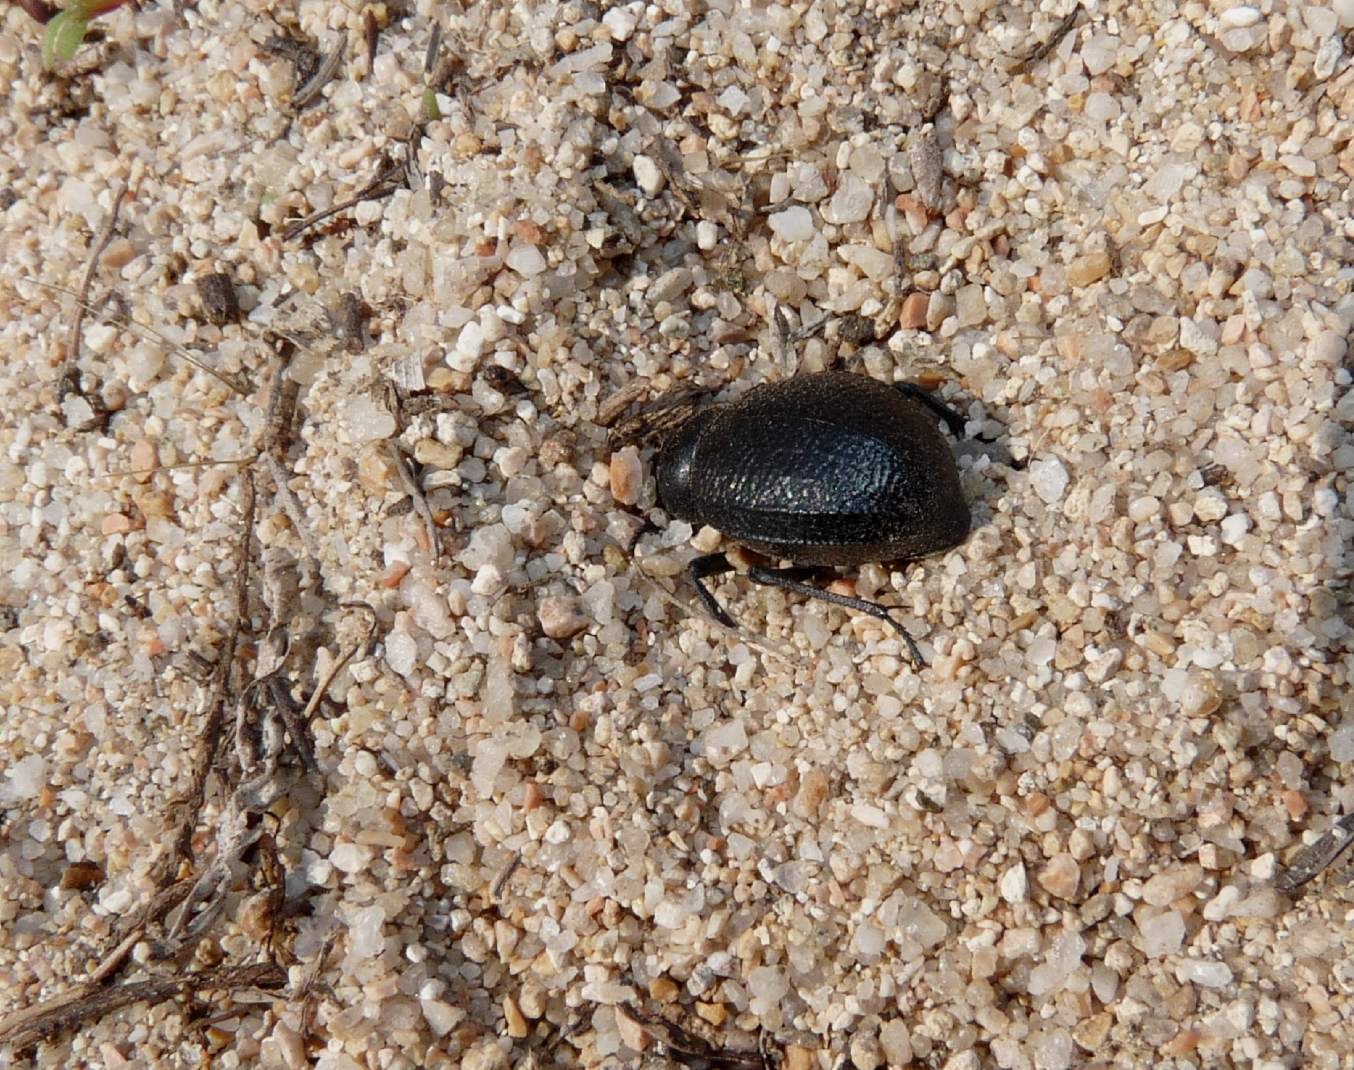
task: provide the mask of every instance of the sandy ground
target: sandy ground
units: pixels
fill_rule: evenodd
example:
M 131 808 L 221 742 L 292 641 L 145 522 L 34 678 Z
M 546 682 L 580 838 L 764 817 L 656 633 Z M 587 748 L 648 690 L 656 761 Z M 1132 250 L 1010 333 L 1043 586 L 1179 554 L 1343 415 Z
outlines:
M 0 34 L 0 310 L 0 1037 L 0 1066 L 368 1068 L 715 1064 L 808 1067 L 1345 1066 L 1354 1047 L 1354 906 L 1337 864 L 1298 889 L 1293 856 L 1354 810 L 1351 610 L 1354 4 L 1106 3 L 937 3 L 385 4 L 204 3 L 115 12 L 56 78 L 41 72 L 38 26 L 8 5 Z M 976 523 L 964 545 L 904 570 L 864 567 L 854 590 L 896 608 L 930 663 L 914 672 L 896 634 L 872 619 L 725 576 L 716 589 L 742 626 L 729 632 L 698 611 L 683 564 L 719 540 L 653 510 L 652 449 L 612 455 L 603 422 L 679 386 L 725 393 L 831 365 L 930 386 L 967 420 L 957 454 Z M 661 521 L 633 562 L 624 550 L 643 513 Z M 74 296 L 94 261 L 77 351 Z

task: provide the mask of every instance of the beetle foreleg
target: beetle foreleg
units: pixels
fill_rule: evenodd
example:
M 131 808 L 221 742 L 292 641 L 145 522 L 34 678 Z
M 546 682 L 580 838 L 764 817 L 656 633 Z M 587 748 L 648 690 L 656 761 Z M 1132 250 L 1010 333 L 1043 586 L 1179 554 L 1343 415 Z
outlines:
M 719 622 L 729 628 L 737 628 L 736 623 L 718 602 L 703 582 L 705 578 L 733 571 L 734 567 L 723 552 L 696 557 L 690 562 L 688 570 L 691 581 L 708 612 Z
M 892 384 L 903 394 L 920 402 L 942 420 L 956 438 L 963 438 L 966 422 L 961 415 L 925 390 L 915 384 L 903 382 Z
M 924 667 L 925 662 L 915 641 L 902 625 L 893 618 L 886 607 L 855 597 L 835 593 L 795 578 L 801 571 L 796 569 L 778 570 L 757 566 L 748 570 L 747 576 L 753 583 L 778 587 L 798 593 L 810 598 L 858 610 L 887 623 L 900 635 L 906 644 L 915 668 Z

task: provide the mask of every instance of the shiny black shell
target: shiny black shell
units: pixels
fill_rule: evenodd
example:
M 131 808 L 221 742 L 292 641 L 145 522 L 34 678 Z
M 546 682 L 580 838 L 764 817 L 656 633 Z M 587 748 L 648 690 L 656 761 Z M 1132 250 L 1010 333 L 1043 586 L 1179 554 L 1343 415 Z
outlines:
M 937 416 L 923 402 L 899 389 L 858 374 L 826 371 L 759 386 L 733 402 L 708 409 L 691 418 L 664 447 L 658 461 L 658 498 L 669 515 L 714 527 L 729 538 L 767 555 L 805 565 L 851 565 L 914 558 L 942 551 L 963 541 L 970 529 L 970 514 L 953 454 L 937 423 Z

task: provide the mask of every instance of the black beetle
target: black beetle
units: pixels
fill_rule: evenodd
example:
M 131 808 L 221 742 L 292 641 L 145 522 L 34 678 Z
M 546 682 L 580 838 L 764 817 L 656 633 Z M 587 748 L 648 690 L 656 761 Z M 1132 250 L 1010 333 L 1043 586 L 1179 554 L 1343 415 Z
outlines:
M 926 556 L 960 544 L 970 532 L 970 517 L 954 456 L 935 422 L 938 417 L 958 436 L 963 430 L 963 418 L 913 384 L 887 385 L 863 375 L 823 371 L 760 386 L 733 402 L 712 406 L 688 418 L 663 445 L 656 465 L 659 502 L 671 516 L 710 526 L 754 551 L 794 563 L 791 569 L 751 568 L 748 579 L 868 613 L 891 625 L 904 638 L 915 665 L 924 664 L 914 640 L 883 606 L 821 589 L 803 581 L 818 566 L 852 566 Z M 724 553 L 696 557 L 689 566 L 690 577 L 709 613 L 726 626 L 736 625 L 702 581 L 733 569 Z

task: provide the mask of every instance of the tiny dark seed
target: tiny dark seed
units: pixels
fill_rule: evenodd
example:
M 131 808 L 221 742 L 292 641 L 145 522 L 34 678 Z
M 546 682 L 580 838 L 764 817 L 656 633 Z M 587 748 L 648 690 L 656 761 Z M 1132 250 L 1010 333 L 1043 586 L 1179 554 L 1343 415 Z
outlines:
M 216 272 L 197 278 L 196 286 L 206 319 L 217 326 L 238 322 L 240 313 L 238 301 L 233 282 L 230 276 L 223 272 Z
M 1229 476 L 1229 471 L 1225 466 L 1218 464 L 1211 464 L 1202 469 L 1200 473 L 1205 486 L 1216 486 L 1224 484 Z
M 526 389 L 522 382 L 512 371 L 498 364 L 490 364 L 484 368 L 481 376 L 483 381 L 492 388 L 506 395 L 521 393 Z
M 838 326 L 839 336 L 842 342 L 856 346 L 867 345 L 875 341 L 875 326 L 873 321 L 866 317 L 856 314 L 849 314 L 841 319 Z
M 345 343 L 349 352 L 356 353 L 362 351 L 364 340 L 364 324 L 369 312 L 356 293 L 345 292 L 340 297 L 336 320 L 336 336 Z

